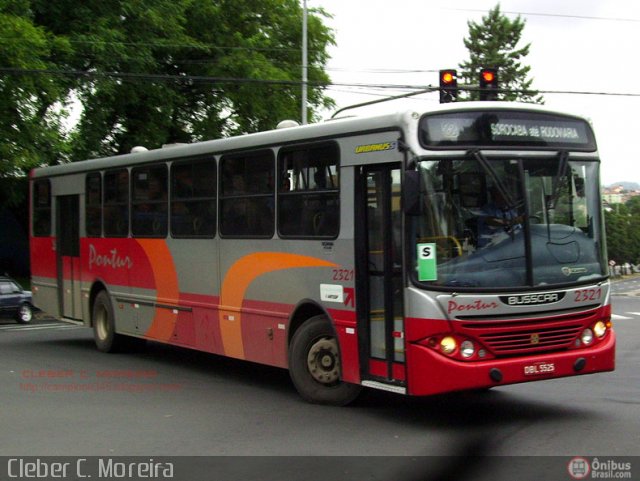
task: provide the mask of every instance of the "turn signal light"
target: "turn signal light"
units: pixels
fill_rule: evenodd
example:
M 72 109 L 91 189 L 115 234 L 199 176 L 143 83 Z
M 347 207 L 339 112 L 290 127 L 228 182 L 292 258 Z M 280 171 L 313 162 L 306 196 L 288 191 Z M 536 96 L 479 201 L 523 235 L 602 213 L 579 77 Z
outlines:
M 607 329 L 605 322 L 601 321 L 597 321 L 593 326 L 593 331 L 596 337 L 600 339 L 604 337 L 606 333 Z

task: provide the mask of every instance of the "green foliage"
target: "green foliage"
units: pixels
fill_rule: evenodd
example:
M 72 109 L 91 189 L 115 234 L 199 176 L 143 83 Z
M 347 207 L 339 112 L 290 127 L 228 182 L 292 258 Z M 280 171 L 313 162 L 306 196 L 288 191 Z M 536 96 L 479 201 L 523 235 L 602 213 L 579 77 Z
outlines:
M 271 129 L 282 119 L 300 117 L 302 9 L 298 0 L 82 0 L 0 0 L 0 79 L 0 177 L 22 175 L 34 166 L 128 152 L 135 145 L 157 148 L 166 143 L 188 142 Z M 334 42 L 332 32 L 321 21 L 327 15 L 320 9 L 311 9 L 308 20 L 309 58 L 309 119 L 316 119 L 320 109 L 332 105 L 332 100 L 324 95 L 322 87 L 330 81 L 324 70 L 328 58 L 327 47 Z M 72 101 L 81 102 L 82 113 L 78 124 L 69 132 L 65 131 L 66 110 Z M 280 84 L 268 83 L 264 80 L 278 80 Z
M 58 156 L 66 151 L 65 137 L 61 130 L 64 102 L 67 91 L 64 80 L 52 77 L 25 74 L 0 76 L 0 179 L 24 178 L 26 172 L 39 165 L 54 162 Z M 55 67 L 51 59 L 57 56 L 63 56 L 69 47 L 65 41 L 56 37 L 33 23 L 32 11 L 27 0 L 3 0 L 0 4 L 0 68 L 16 70 L 47 69 Z M 6 182 L 5 186 L 8 190 L 4 192 L 5 202 L 12 206 L 20 201 L 23 189 L 13 187 L 21 184 L 14 182 Z
M 460 64 L 461 73 L 460 77 L 465 84 L 477 85 L 480 69 L 484 67 L 498 69 L 499 88 L 507 90 L 498 94 L 498 100 L 543 103 L 543 97 L 531 89 L 532 80 L 527 78 L 532 67 L 521 63 L 522 58 L 529 54 L 530 44 L 518 47 L 525 24 L 524 20 L 519 16 L 512 20 L 502 14 L 499 4 L 482 18 L 482 23 L 468 22 L 469 30 L 469 37 L 464 39 L 464 44 L 469 52 L 469 59 Z M 480 94 L 476 91 L 467 93 L 467 100 L 478 100 Z
M 605 212 L 605 220 L 606 224 L 608 256 L 619 264 L 623 264 L 627 262 L 631 262 L 635 264 L 640 264 L 640 196 L 633 197 L 625 204 L 615 204 L 613 209 Z

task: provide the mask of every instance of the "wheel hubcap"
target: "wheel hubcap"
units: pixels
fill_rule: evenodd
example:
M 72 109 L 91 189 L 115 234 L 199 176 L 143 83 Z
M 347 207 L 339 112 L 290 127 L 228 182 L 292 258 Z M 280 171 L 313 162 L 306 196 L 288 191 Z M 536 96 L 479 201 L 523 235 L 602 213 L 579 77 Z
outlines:
M 339 381 L 340 370 L 337 344 L 334 338 L 327 337 L 317 340 L 312 346 L 308 353 L 307 365 L 310 373 L 315 380 L 323 384 L 333 384 Z
M 32 318 L 32 314 L 30 308 L 26 306 L 22 306 L 20 309 L 20 316 L 21 320 L 25 322 L 29 322 Z
M 98 337 L 102 340 L 106 339 L 108 335 L 107 323 L 106 318 L 106 312 L 102 308 L 97 316 L 96 321 L 96 329 Z

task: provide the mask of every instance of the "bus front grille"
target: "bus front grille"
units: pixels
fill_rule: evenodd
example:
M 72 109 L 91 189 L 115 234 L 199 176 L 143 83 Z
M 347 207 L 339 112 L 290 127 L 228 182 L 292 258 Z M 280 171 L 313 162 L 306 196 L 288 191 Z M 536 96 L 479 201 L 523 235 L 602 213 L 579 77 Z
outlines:
M 581 331 L 582 325 L 567 326 L 539 329 L 530 329 L 523 331 L 513 331 L 493 332 L 480 335 L 479 338 L 484 345 L 496 355 L 509 355 L 525 353 L 533 353 L 553 350 L 564 349 L 570 347 Z
M 530 354 L 541 352 L 563 350 L 573 347 L 576 340 L 589 321 L 589 317 L 578 320 L 574 315 L 569 318 L 559 319 L 550 319 L 534 321 L 529 320 L 525 321 L 521 320 L 494 322 L 481 321 L 477 322 L 466 322 L 457 324 L 456 330 L 460 333 L 479 340 L 484 346 L 496 356 L 506 356 Z

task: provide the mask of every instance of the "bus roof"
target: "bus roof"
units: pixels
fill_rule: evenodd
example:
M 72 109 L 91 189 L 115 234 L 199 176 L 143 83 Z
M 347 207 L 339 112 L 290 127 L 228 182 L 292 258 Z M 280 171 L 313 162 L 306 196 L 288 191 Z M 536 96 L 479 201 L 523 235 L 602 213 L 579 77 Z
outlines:
M 323 122 L 301 126 L 278 129 L 226 138 L 204 141 L 188 144 L 177 144 L 151 150 L 117 155 L 34 169 L 31 174 L 33 178 L 63 175 L 103 169 L 143 164 L 158 161 L 166 161 L 179 158 L 192 158 L 215 154 L 301 142 L 334 138 L 372 131 L 398 129 L 423 115 L 449 111 L 484 110 L 510 110 L 543 112 L 548 114 L 578 118 L 586 121 L 586 118 L 546 108 L 538 105 L 512 102 L 462 102 L 437 105 L 427 111 L 404 110 L 373 115 L 353 116 L 347 115 Z

